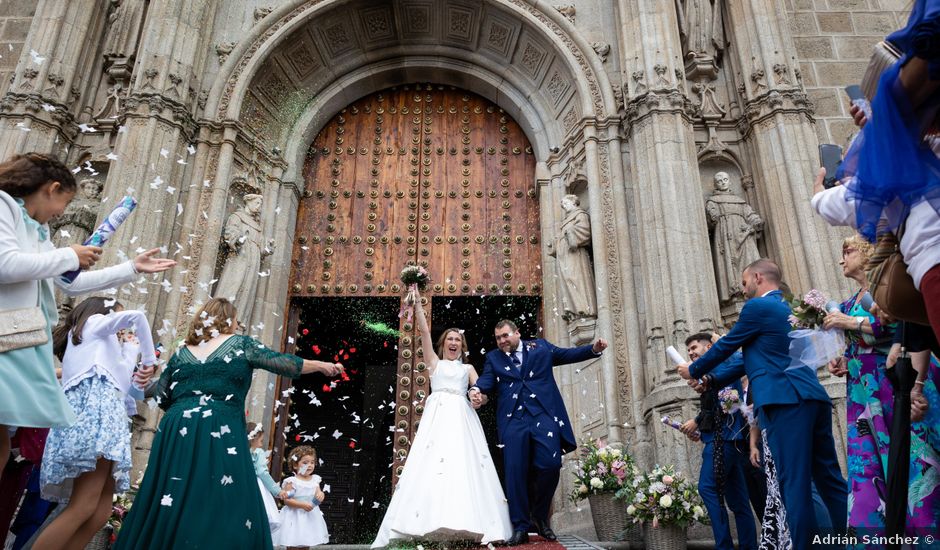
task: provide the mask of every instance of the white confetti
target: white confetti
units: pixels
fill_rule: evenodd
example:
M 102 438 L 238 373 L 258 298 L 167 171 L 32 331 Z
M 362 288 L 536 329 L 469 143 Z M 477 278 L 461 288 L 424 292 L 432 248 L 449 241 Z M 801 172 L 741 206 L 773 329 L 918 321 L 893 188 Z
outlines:
M 184 427 L 179 430 L 180 435 L 183 436 L 187 435 L 188 432 L 186 427 Z
M 40 65 L 47 59 L 45 56 L 41 56 L 35 49 L 31 49 L 30 54 L 32 61 L 38 65 Z
M 109 152 L 105 157 L 106 159 L 111 160 L 117 160 L 118 158 L 118 156 L 112 152 Z
M 231 476 L 227 475 L 223 475 L 220 482 L 222 486 L 228 485 L 233 483 L 233 480 Z
M 161 157 L 166 158 L 168 158 L 169 152 L 169 151 L 165 149 L 161 149 L 159 153 Z
M 230 455 L 237 455 L 236 447 L 231 447 L 227 448 L 227 453 Z
M 96 129 L 92 126 L 91 126 L 84 123 L 78 125 L 78 127 L 82 133 L 96 132 Z
M 161 505 L 164 506 L 172 506 L 173 499 L 172 499 L 171 495 L 168 494 L 163 496 L 161 500 Z
M 188 155 L 193 155 L 196 151 L 195 147 L 191 144 L 187 146 L 187 152 L 190 154 Z
M 45 103 L 41 105 L 43 111 L 47 112 L 51 112 L 55 111 L 56 107 L 52 105 L 47 103 Z

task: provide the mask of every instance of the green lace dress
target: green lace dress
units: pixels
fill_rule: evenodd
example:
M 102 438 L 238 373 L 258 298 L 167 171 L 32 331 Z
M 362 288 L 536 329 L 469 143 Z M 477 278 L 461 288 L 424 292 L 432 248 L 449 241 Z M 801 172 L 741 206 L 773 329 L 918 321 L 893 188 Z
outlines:
M 245 401 L 254 369 L 259 368 L 284 376 L 295 377 L 301 375 L 302 359 L 292 355 L 278 353 L 245 336 L 231 336 L 202 362 L 184 347 L 174 354 L 159 381 L 158 403 L 166 411 L 155 436 L 143 482 L 130 511 L 118 534 L 115 549 L 271 549 L 272 539 L 246 436 Z

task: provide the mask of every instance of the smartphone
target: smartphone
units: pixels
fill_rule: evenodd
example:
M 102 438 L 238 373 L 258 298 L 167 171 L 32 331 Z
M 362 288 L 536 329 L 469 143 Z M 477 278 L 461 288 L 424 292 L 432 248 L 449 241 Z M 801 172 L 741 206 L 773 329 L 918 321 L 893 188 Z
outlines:
M 845 92 L 851 101 L 855 101 L 859 100 L 866 99 L 859 85 L 852 85 L 845 87 Z
M 842 149 L 839 145 L 831 144 L 819 144 L 819 153 L 820 165 L 826 169 L 826 175 L 823 184 L 826 189 L 833 188 L 836 184 L 836 180 L 835 176 L 842 159 Z

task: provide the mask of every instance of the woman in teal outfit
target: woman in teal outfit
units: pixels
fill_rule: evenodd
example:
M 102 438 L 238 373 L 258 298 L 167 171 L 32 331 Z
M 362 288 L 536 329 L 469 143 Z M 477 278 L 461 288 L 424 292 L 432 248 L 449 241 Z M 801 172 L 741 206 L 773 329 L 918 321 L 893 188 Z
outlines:
M 158 404 L 166 411 L 154 439 L 147 469 L 134 504 L 119 533 L 115 549 L 161 549 L 184 548 L 270 549 L 272 545 L 269 527 L 246 437 L 244 407 L 254 368 L 293 378 L 314 371 L 334 377 L 343 371 L 342 365 L 308 360 L 270 350 L 252 338 L 232 334 L 238 325 L 235 307 L 226 299 L 215 298 L 206 303 L 194 317 L 185 343 L 171 358 L 159 382 Z
M 49 327 L 56 325 L 58 318 L 53 289 L 53 283 L 70 295 L 83 294 L 121 285 L 136 279 L 139 273 L 153 273 L 163 271 L 175 265 L 175 261 L 153 258 L 159 249 L 150 250 L 123 264 L 100 270 L 82 273 L 71 283 L 64 283 L 57 276 L 76 269 L 88 269 L 96 263 L 101 252 L 99 247 L 74 245 L 57 249 L 51 242 L 48 221 L 62 213 L 75 195 L 77 187 L 72 173 L 56 158 L 36 153 L 25 153 L 0 163 L 0 316 L 17 309 L 40 307 Z M 9 428 L 24 427 L 45 428 L 70 426 L 76 419 L 56 379 L 52 352 L 51 331 L 48 327 L 49 337 L 45 344 L 0 352 L 0 472 L 5 466 L 10 450 Z

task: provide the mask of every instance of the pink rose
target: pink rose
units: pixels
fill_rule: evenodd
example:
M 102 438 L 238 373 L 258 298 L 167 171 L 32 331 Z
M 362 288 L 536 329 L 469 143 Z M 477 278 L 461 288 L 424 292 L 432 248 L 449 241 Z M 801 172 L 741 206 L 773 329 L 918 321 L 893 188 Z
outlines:
M 673 483 L 674 479 L 673 477 L 668 475 L 664 475 L 662 478 L 663 483 L 668 485 Z

